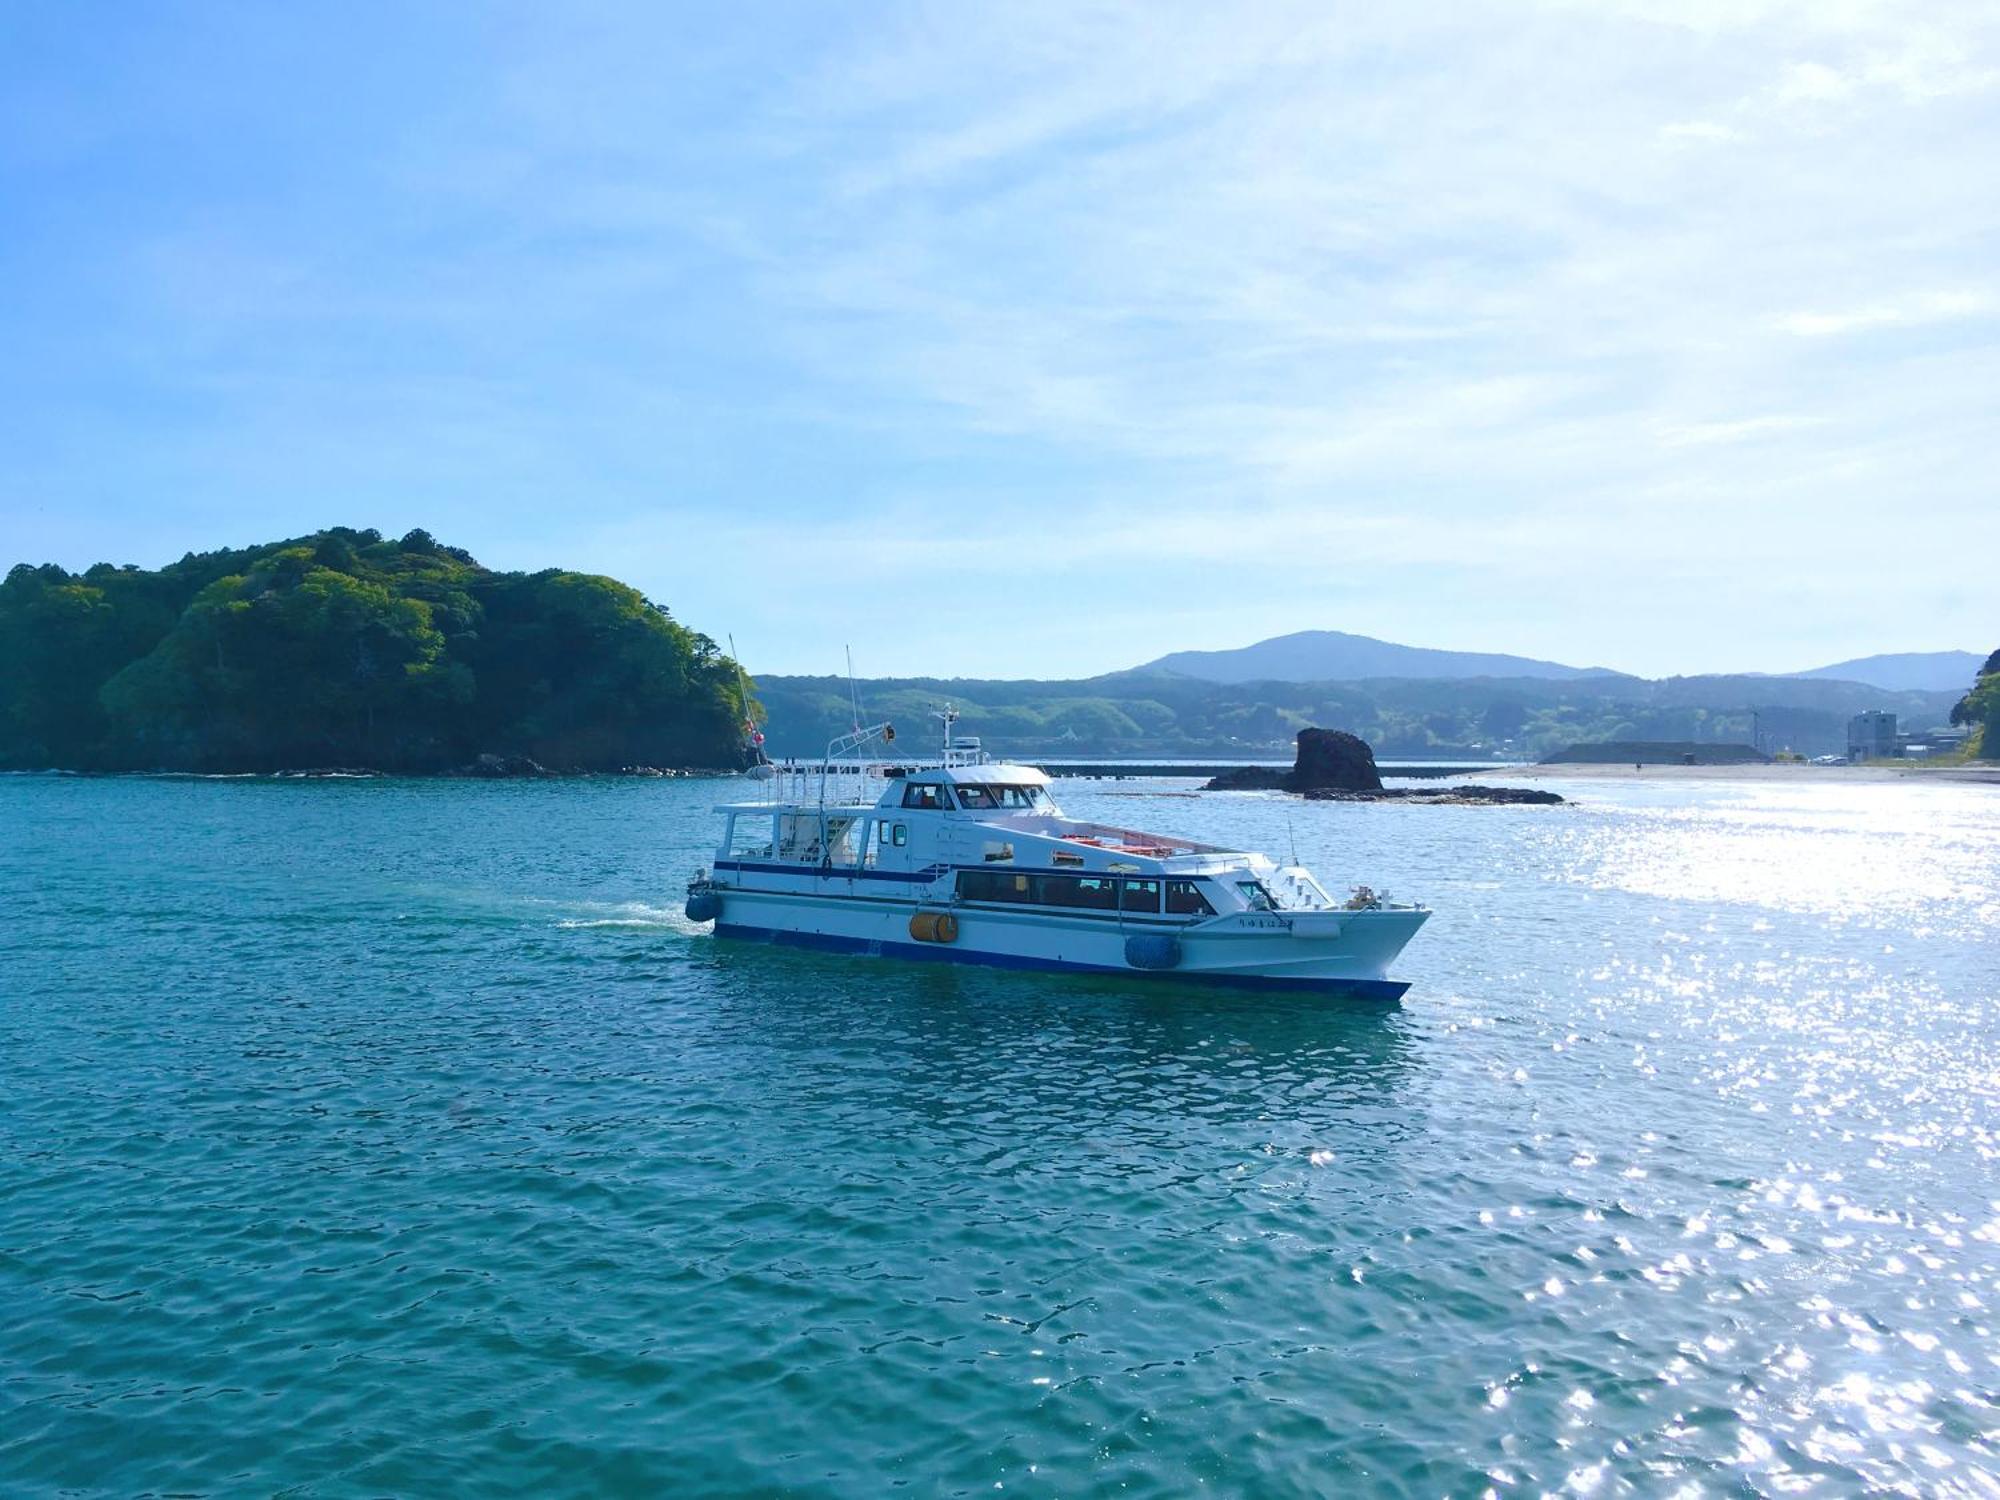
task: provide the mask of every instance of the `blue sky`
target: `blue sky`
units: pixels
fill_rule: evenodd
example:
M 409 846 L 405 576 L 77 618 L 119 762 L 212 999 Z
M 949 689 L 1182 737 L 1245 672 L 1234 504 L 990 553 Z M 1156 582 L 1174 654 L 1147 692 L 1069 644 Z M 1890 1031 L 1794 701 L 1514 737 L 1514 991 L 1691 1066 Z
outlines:
M 498 567 L 577 566 L 630 580 L 767 671 L 840 671 L 844 641 L 864 674 L 1073 676 L 1309 627 L 1653 672 L 1794 668 L 1876 651 L 2000 645 L 2000 7 L 1676 3 L 1294 6 L 10 5 L 0 17 L 0 561 L 159 562 L 339 523 L 428 529 Z

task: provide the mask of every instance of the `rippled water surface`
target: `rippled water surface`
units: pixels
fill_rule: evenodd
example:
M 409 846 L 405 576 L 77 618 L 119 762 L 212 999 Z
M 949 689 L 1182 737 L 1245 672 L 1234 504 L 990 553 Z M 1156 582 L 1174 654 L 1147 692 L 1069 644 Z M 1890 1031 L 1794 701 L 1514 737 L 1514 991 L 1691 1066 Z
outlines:
M 56 1493 L 1039 1494 L 2000 1494 L 2000 790 L 1930 785 L 1578 784 L 1568 809 L 1347 806 L 1116 782 L 1064 788 L 1072 811 L 1298 853 L 1335 883 L 1365 881 L 1438 908 L 1399 970 L 1413 992 L 1394 1010 L 720 946 L 680 920 L 677 894 L 711 838 L 715 784 L 613 781 L 520 785 L 0 777 L 0 1492 Z

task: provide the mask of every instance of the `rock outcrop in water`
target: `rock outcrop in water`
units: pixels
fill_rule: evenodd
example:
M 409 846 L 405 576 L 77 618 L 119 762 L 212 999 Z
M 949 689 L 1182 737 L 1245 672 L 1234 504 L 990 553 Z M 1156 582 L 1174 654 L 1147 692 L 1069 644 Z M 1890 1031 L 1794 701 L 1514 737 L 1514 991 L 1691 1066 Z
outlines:
M 1380 791 L 1383 785 L 1369 744 L 1347 731 L 1309 727 L 1298 732 L 1294 766 L 1288 772 L 1266 767 L 1246 767 L 1214 777 L 1204 788 L 1210 790 L 1281 790 L 1308 793 L 1318 790 L 1350 792 Z
M 1369 744 L 1347 731 L 1309 727 L 1298 732 L 1294 766 L 1287 772 L 1268 767 L 1246 767 L 1224 773 L 1206 782 L 1204 790 L 1284 790 L 1312 800 L 1347 801 L 1392 801 L 1442 805 L 1556 805 L 1566 800 L 1546 790 L 1470 785 L 1454 785 L 1390 789 L 1384 787 Z

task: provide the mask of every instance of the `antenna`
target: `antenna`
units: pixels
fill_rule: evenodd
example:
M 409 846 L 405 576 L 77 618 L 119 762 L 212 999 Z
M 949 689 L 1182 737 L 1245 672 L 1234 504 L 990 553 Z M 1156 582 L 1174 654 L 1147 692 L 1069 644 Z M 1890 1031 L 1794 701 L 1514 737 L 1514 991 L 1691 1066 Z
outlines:
M 1291 862 L 1294 867 L 1298 866 L 1299 862 L 1296 846 L 1295 830 L 1292 817 L 1288 814 L 1286 821 Z
M 850 699 L 852 718 L 852 729 L 858 733 L 863 725 L 858 698 L 858 688 L 855 682 L 851 646 L 844 646 L 850 691 Z

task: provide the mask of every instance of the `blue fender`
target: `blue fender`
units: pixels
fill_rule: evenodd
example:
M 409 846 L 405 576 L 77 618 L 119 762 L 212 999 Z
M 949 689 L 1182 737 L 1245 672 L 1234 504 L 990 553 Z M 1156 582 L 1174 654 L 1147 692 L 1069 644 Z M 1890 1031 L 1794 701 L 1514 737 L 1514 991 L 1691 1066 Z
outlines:
M 690 891 L 684 908 L 687 919 L 699 923 L 711 922 L 720 917 L 723 905 L 721 896 L 712 889 L 705 888 Z
M 1142 933 L 1128 936 L 1125 946 L 1126 960 L 1132 968 L 1149 970 L 1168 970 L 1178 967 L 1182 957 L 1180 939 L 1174 934 Z

